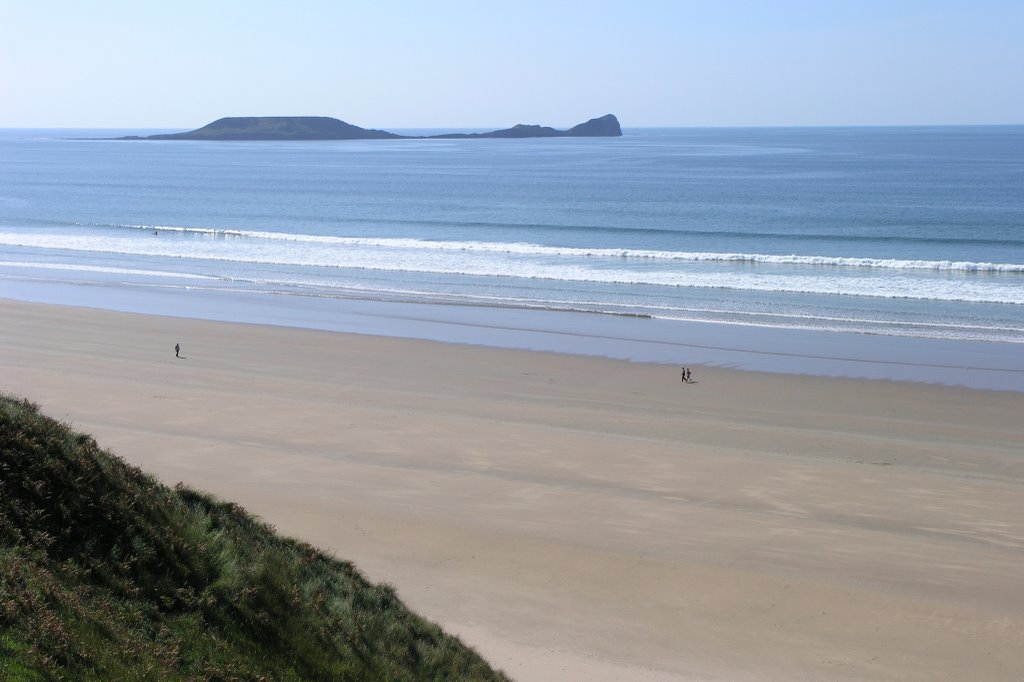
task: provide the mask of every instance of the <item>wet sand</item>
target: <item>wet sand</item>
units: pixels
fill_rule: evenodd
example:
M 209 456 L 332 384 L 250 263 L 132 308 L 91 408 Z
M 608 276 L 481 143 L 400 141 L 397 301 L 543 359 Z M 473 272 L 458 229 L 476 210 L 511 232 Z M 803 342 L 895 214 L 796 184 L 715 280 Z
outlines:
M 460 635 L 496 665 L 520 680 L 706 679 L 710 680 L 1014 680 L 1024 665 L 1024 394 L 898 382 L 773 374 L 694 366 L 694 384 L 681 384 L 677 366 L 253 325 L 232 324 L 0 301 L 0 390 L 26 396 L 170 485 L 182 481 L 238 502 L 288 534 L 301 537 L 355 563 L 373 580 L 391 582 L 408 605 Z

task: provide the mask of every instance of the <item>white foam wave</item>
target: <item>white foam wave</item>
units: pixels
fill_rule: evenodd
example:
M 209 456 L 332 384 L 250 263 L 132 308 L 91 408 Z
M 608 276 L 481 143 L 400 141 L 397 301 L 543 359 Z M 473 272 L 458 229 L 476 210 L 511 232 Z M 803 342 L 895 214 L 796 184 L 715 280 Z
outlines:
M 568 282 L 724 289 L 728 290 L 818 294 L 1015 304 L 1024 306 L 1024 288 L 1018 278 L 964 278 L 914 276 L 911 271 L 884 274 L 869 270 L 846 272 L 841 277 L 814 272 L 772 271 L 765 269 L 741 269 L 707 272 L 668 267 L 630 267 L 627 261 L 616 267 L 584 260 L 518 257 L 513 259 L 501 254 L 465 250 L 459 258 L 449 252 L 435 250 L 367 247 L 365 243 L 344 248 L 311 244 L 306 241 L 288 244 L 265 241 L 238 245 L 229 240 L 174 239 L 49 234 L 0 232 L 0 245 L 33 247 L 37 248 L 247 264 L 273 276 L 273 266 L 291 266 L 475 276 L 519 278 Z M 394 240 L 379 240 L 391 244 Z
M 530 298 L 519 296 L 437 291 L 422 289 L 345 284 L 336 288 L 346 291 L 358 291 L 371 294 L 438 300 L 459 301 L 509 307 L 530 307 L 558 310 L 573 310 L 619 314 L 626 310 L 631 314 L 660 319 L 687 321 L 704 321 L 710 319 L 723 318 L 727 321 L 737 318 L 766 321 L 748 323 L 760 326 L 780 326 L 779 321 L 796 321 L 781 326 L 796 326 L 805 325 L 809 328 L 820 328 L 823 323 L 836 323 L 835 330 L 848 329 L 852 326 L 865 327 L 890 327 L 895 325 L 912 330 L 933 331 L 937 338 L 957 333 L 994 334 L 1005 333 L 1016 338 L 1024 334 L 1024 329 L 1016 327 L 944 322 L 922 322 L 849 316 L 815 315 L 792 312 L 769 312 L 740 310 L 729 308 L 707 308 L 644 304 L 635 302 L 620 303 L 582 298 Z M 323 289 L 322 283 L 292 278 L 287 285 Z
M 61 263 L 45 263 L 0 261 L 0 267 L 66 271 L 117 274 L 128 276 L 141 276 L 160 277 L 180 279 L 215 280 L 219 278 L 195 274 L 153 270 Z
M 558 247 L 527 243 L 422 240 L 410 238 L 386 238 L 348 237 L 240 230 L 142 225 L 124 226 L 138 229 L 185 233 L 215 237 L 347 246 L 410 250 L 476 252 L 531 256 L 563 256 L 581 258 L 631 259 L 790 265 L 825 267 L 923 270 L 972 272 L 1024 273 L 1024 264 L 918 259 L 894 259 L 801 255 L 701 252 L 606 248 Z

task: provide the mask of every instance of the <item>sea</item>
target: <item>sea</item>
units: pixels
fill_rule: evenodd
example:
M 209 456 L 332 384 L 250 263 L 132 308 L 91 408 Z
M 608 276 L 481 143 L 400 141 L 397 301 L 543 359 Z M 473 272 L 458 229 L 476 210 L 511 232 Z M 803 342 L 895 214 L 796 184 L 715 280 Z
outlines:
M 1009 374 L 1010 389 L 1024 383 L 1024 125 L 959 127 L 625 128 L 621 138 L 322 141 L 292 142 L 119 141 L 100 138 L 174 131 L 0 129 L 0 297 L 144 312 L 549 349 L 670 362 L 694 362 L 772 369 L 765 357 L 745 360 L 712 354 L 739 338 L 746 352 L 771 356 L 863 358 L 843 345 L 875 343 L 870 361 L 933 365 L 932 380 L 969 365 Z M 971 348 L 969 361 L 944 358 L 944 348 Z M 989 369 L 984 358 L 1001 358 Z

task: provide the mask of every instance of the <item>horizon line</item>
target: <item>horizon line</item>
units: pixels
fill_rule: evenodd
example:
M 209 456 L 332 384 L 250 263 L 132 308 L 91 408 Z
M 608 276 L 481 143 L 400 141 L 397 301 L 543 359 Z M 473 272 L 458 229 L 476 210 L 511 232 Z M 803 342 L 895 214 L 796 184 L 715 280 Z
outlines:
M 810 123 L 732 124 L 644 124 L 622 125 L 622 130 L 637 129 L 738 129 L 761 128 L 863 128 L 938 127 L 1003 127 L 1024 125 L 1024 121 L 1018 122 L 947 122 L 943 123 L 929 122 L 901 123 Z M 117 126 L 57 125 L 24 126 L 20 125 L 0 125 L 0 130 L 175 130 L 190 131 L 196 128 L 177 126 L 144 126 L 122 125 Z M 422 125 L 418 126 L 405 125 L 401 126 L 374 126 L 376 130 L 388 131 L 394 130 L 490 130 L 493 126 L 481 125 Z

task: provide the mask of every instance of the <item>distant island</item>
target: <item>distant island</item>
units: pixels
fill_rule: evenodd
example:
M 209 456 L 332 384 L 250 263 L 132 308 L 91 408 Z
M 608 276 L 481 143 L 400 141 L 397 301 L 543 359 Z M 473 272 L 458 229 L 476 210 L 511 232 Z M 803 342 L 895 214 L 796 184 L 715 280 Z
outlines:
M 545 126 L 519 124 L 511 128 L 481 133 L 455 133 L 425 136 L 406 136 L 379 130 L 359 127 L 334 118 L 305 116 L 293 117 L 232 117 L 222 118 L 190 132 L 113 138 L 120 140 L 188 140 L 233 141 L 318 140 L 409 139 L 529 138 L 570 137 L 617 137 L 622 135 L 619 122 L 614 115 L 609 114 L 585 122 L 564 131 Z

